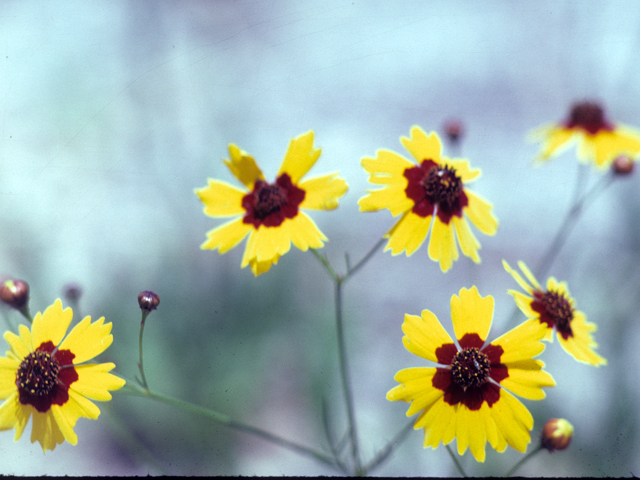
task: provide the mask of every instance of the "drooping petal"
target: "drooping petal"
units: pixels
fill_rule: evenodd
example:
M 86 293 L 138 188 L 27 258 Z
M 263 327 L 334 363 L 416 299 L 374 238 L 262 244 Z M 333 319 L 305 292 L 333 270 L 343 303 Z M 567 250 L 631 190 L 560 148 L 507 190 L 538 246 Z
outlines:
M 454 235 L 454 228 L 452 223 L 445 224 L 436 216 L 434 220 L 428 248 L 428 254 L 431 259 L 440 263 L 440 269 L 444 272 L 448 271 L 452 266 L 454 261 L 458 259 L 459 255 Z
M 408 256 L 412 255 L 421 245 L 425 241 L 431 225 L 432 220 L 432 216 L 424 217 L 417 215 L 408 210 L 403 216 L 385 236 L 389 239 L 384 251 L 391 250 L 392 255 L 397 255 L 405 251 Z
M 194 193 L 198 196 L 204 205 L 204 213 L 212 217 L 226 217 L 245 214 L 245 211 L 242 206 L 242 199 L 247 193 L 225 182 L 218 180 L 208 179 L 208 186 L 198 189 L 194 189 Z
M 529 140 L 538 142 L 543 141 L 542 148 L 536 160 L 543 161 L 558 155 L 572 146 L 576 140 L 574 129 L 568 129 L 552 124 L 547 124 L 532 131 L 529 135 Z
M 523 273 L 536 290 L 542 290 L 542 289 L 539 283 L 535 277 L 526 264 L 522 261 L 518 261 L 518 266 Z
M 508 293 L 514 297 L 516 304 L 522 312 L 526 315 L 527 319 L 535 318 L 539 318 L 539 313 L 534 311 L 531 307 L 531 305 L 533 298 L 526 295 L 518 291 L 514 290 L 508 290 Z M 551 328 L 548 329 L 551 330 Z
M 541 341 L 544 337 L 547 331 L 547 326 L 535 319 L 528 320 L 491 342 L 491 345 L 502 347 L 503 351 L 500 362 L 506 364 L 529 359 L 541 353 L 545 347 Z
M 113 323 L 108 323 L 104 324 L 104 316 L 91 324 L 91 317 L 87 316 L 79 323 L 75 326 L 58 349 L 64 350 L 68 348 L 75 356 L 73 360 L 74 364 L 79 364 L 93 358 L 106 350 L 111 344 L 114 337 L 110 334 Z
M 72 309 L 69 307 L 63 310 L 61 300 L 57 299 L 54 304 L 48 307 L 40 317 L 36 316 L 34 319 L 31 330 L 33 347 L 36 349 L 44 342 L 50 341 L 56 346 L 60 344 L 72 320 L 73 314 Z
M 549 373 L 542 371 L 544 364 L 541 360 L 528 359 L 515 362 L 510 362 L 507 367 L 509 376 L 501 381 L 500 385 L 517 395 L 532 400 L 542 400 L 546 395 L 542 388 L 554 386 L 555 382 Z
M 498 222 L 492 211 L 493 207 L 490 203 L 477 194 L 465 189 L 465 193 L 468 199 L 468 205 L 463 211 L 472 224 L 483 233 L 491 236 L 495 234 L 498 226 Z
M 289 174 L 293 184 L 297 184 L 298 182 L 309 170 L 315 164 L 321 153 L 321 149 L 313 149 L 314 132 L 310 131 L 291 140 L 278 175 L 285 173 Z
M 585 315 L 579 311 L 574 311 L 574 317 L 570 324 L 573 335 L 565 340 L 562 335 L 558 333 L 558 340 L 563 349 L 568 353 L 576 360 L 580 362 L 595 366 L 606 365 L 608 361 L 593 350 L 598 346 L 590 333 L 597 330 L 596 324 L 587 321 Z
M 323 242 L 328 240 L 324 234 L 319 229 L 313 220 L 303 212 L 298 212 L 298 214 L 295 218 L 285 220 L 285 223 L 289 222 L 289 235 L 294 245 L 302 251 L 307 251 L 308 248 L 312 248 L 316 249 L 324 246 Z
M 480 244 L 470 228 L 466 219 L 462 217 L 453 216 L 452 219 L 455 229 L 456 235 L 462 251 L 464 255 L 471 258 L 476 263 L 480 263 L 480 258 L 478 252 Z
M 421 316 L 405 314 L 402 329 L 405 335 L 403 338 L 403 343 L 406 349 L 412 353 L 426 359 L 437 363 L 436 349 L 445 344 L 453 344 L 453 341 L 434 314 L 430 311 L 425 309 L 421 312 Z
M 253 157 L 233 144 L 229 144 L 230 160 L 225 159 L 224 162 L 234 176 L 250 190 L 254 188 L 254 183 L 258 180 L 264 180 L 263 173 L 257 165 Z
M 16 383 L 16 375 L 21 362 L 8 358 L 4 357 L 0 359 L 0 400 L 5 399 L 12 395 L 17 391 Z
M 459 342 L 466 334 L 477 333 L 484 343 L 487 338 L 492 322 L 494 306 L 494 298 L 490 295 L 482 297 L 475 286 L 470 289 L 462 288 L 459 292 L 459 296 L 455 295 L 451 296 L 451 315 L 455 335 Z
M 305 197 L 299 208 L 304 209 L 327 210 L 332 210 L 338 207 L 338 199 L 344 195 L 348 188 L 347 184 L 345 180 L 337 177 L 338 173 L 333 173 L 311 178 L 300 183 L 298 187 L 305 191 Z
M 210 249 L 212 250 L 219 249 L 220 254 L 225 253 L 236 246 L 254 229 L 252 224 L 244 223 L 242 218 L 237 218 L 219 226 L 207 232 L 207 240 L 199 247 L 202 249 Z
M 31 443 L 38 441 L 42 447 L 44 452 L 48 450 L 54 450 L 57 445 L 63 443 L 65 438 L 58 425 L 51 410 L 45 413 L 41 413 L 34 410 L 32 417 L 32 422 Z
M 435 131 L 427 135 L 419 126 L 412 126 L 410 133 L 410 138 L 405 137 L 401 137 L 401 142 L 404 146 L 419 163 L 426 159 L 434 160 L 437 163 L 441 163 L 441 143 L 439 137 Z
M 266 273 L 270 269 L 272 265 L 277 264 L 279 259 L 279 255 L 268 261 L 260 262 L 253 260 L 249 262 L 250 268 L 252 272 L 256 277 L 261 274 Z
M 505 269 L 516 281 L 529 295 L 533 295 L 533 288 L 522 278 L 518 272 L 511 268 L 509 264 L 503 258 L 502 264 Z
M 87 364 L 74 367 L 78 376 L 78 380 L 71 385 L 70 389 L 82 395 L 97 401 L 110 401 L 112 397 L 109 391 L 117 390 L 126 384 L 125 380 L 109 373 L 115 366 L 113 363 L 105 363 L 101 364 Z
M 599 132 L 593 137 L 592 141 L 594 158 L 596 166 L 600 168 L 604 168 L 610 166 L 613 161 L 617 156 L 625 154 L 634 157 L 640 152 L 640 136 L 627 129 L 616 128 L 613 132 L 605 131 Z

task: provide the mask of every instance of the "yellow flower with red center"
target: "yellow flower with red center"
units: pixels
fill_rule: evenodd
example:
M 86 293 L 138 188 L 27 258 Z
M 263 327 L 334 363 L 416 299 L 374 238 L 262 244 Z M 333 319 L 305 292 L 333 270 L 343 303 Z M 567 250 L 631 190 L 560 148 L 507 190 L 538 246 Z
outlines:
M 503 265 L 506 270 L 527 293 L 527 295 L 515 290 L 508 291 L 514 298 L 518 307 L 526 315 L 530 322 L 539 323 L 545 326 L 547 330 L 544 340 L 551 342 L 553 338 L 552 334 L 555 327 L 561 347 L 577 361 L 596 366 L 608 364 L 606 360 L 593 350 L 598 346 L 591 334 L 598 328 L 594 323 L 587 321 L 584 313 L 575 309 L 575 301 L 570 295 L 566 282 L 558 282 L 554 277 L 550 277 L 547 282 L 547 287 L 544 291 L 534 276 L 524 262 L 519 261 L 518 266 L 525 276 L 528 282 L 503 259 Z
M 311 218 L 300 210 L 331 210 L 337 208 L 339 199 L 348 189 L 346 182 L 333 173 L 301 180 L 318 159 L 322 150 L 313 148 L 314 132 L 310 131 L 291 140 L 275 182 L 267 183 L 253 157 L 233 144 L 229 145 L 230 160 L 224 160 L 232 173 L 248 190 L 242 190 L 219 180 L 209 179 L 208 186 L 194 190 L 204 205 L 204 213 L 212 217 L 238 217 L 207 232 L 208 239 L 201 245 L 201 249 L 217 249 L 222 254 L 238 245 L 245 237 L 249 236 L 240 267 L 249 265 L 256 276 L 269 270 L 272 264 L 277 264 L 280 257 L 288 252 L 292 243 L 301 250 L 322 248 L 327 239 Z
M 429 258 L 440 263 L 441 270 L 446 272 L 458 258 L 457 238 L 463 254 L 480 263 L 479 251 L 480 245 L 470 228 L 467 219 L 484 234 L 495 235 L 498 223 L 492 212 L 491 204 L 466 188 L 467 184 L 477 179 L 482 172 L 478 169 L 472 169 L 466 159 L 449 159 L 441 155 L 441 143 L 437 133 L 431 132 L 428 136 L 418 125 L 411 128 L 411 138 L 402 137 L 401 142 L 418 163 L 417 165 L 391 150 L 377 150 L 375 158 L 363 158 L 361 164 L 370 175 L 369 182 L 385 186 L 381 189 L 368 191 L 359 201 L 360 211 L 375 211 L 387 208 L 393 216 L 403 215 L 385 237 L 389 239 L 384 251 L 391 250 L 392 255 L 397 255 L 405 251 L 407 256 L 412 255 L 422 244 L 431 230 L 428 250 Z
M 65 441 L 77 445 L 77 436 L 73 429 L 79 417 L 97 419 L 100 413 L 98 407 L 88 399 L 106 401 L 112 399 L 109 390 L 117 390 L 125 384 L 125 380 L 109 373 L 116 365 L 112 363 L 97 364 L 85 362 L 105 351 L 112 342 L 111 323 L 104 324 L 104 316 L 92 324 L 88 315 L 65 336 L 73 315 L 71 308 L 63 309 L 59 299 L 42 313 L 35 315 L 31 330 L 22 324 L 18 336 L 8 331 L 4 336 L 11 349 L 0 360 L 0 398 L 5 400 L 0 409 L 0 431 L 15 428 L 15 441 L 20 438 L 28 421 L 32 418 L 31 443 L 38 441 L 46 453 Z
M 546 396 L 542 388 L 555 385 L 553 378 L 543 370 L 544 362 L 532 358 L 544 351 L 544 344 L 540 341 L 545 335 L 545 327 L 538 323 L 524 323 L 485 346 L 492 321 L 494 304 L 493 296 L 481 297 L 475 286 L 470 289 L 462 289 L 451 298 L 451 316 L 457 344 L 453 341 L 432 312 L 423 309 L 420 317 L 406 314 L 402 328 L 404 333 L 403 342 L 407 350 L 427 360 L 438 363 L 440 367 L 415 367 L 399 371 L 394 378 L 400 384 L 387 393 L 387 400 L 412 402 L 406 416 L 421 412 L 414 425 L 414 429 L 424 428 L 424 447 L 436 448 L 440 443 L 449 444 L 456 437 L 458 453 L 462 456 L 468 447 L 477 461 L 484 462 L 486 442 L 499 452 L 505 451 L 507 445 L 524 452 L 530 440 L 533 418 L 525 406 L 507 390 L 528 399 L 539 400 Z
M 577 156 L 581 162 L 592 162 L 599 168 L 609 167 L 618 155 L 636 156 L 640 151 L 640 131 L 620 124 L 615 124 L 606 119 L 603 108 L 599 104 L 592 102 L 581 102 L 573 105 L 568 119 L 559 124 L 547 124 L 537 128 L 530 133 L 530 140 L 542 143 L 542 149 L 537 158 L 541 162 L 558 155 L 576 143 L 578 146 Z

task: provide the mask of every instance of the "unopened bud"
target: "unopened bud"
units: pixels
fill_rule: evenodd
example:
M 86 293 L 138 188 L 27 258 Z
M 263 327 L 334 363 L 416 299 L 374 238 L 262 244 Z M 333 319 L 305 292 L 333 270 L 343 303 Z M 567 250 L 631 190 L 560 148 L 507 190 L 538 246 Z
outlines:
M 573 435 L 573 427 L 566 419 L 549 419 L 542 429 L 540 441 L 542 447 L 547 449 L 550 452 L 567 449 L 570 443 Z
M 68 283 L 64 288 L 64 294 L 67 299 L 72 302 L 77 302 L 80 298 L 82 294 L 82 289 L 78 284 L 74 283 Z
M 29 287 L 27 283 L 21 280 L 6 280 L 0 289 L 0 299 L 8 305 L 19 310 L 24 308 L 28 304 L 29 298 Z
M 156 309 L 160 302 L 159 296 L 155 293 L 151 291 L 142 291 L 138 296 L 138 302 L 140 307 L 143 311 L 150 312 Z
M 444 127 L 445 134 L 452 145 L 453 144 L 457 144 L 460 140 L 464 132 L 464 128 L 462 122 L 455 120 L 449 120 L 445 122 Z
M 634 164 L 633 159 L 626 155 L 620 155 L 614 160 L 613 165 L 613 169 L 616 174 L 621 175 L 627 175 L 632 173 L 634 168 Z

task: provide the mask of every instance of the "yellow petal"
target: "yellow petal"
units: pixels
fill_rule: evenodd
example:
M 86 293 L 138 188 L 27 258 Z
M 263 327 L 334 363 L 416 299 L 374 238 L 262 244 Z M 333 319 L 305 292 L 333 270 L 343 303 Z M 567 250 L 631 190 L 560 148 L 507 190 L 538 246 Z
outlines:
M 245 210 L 242 206 L 242 199 L 247 193 L 222 181 L 209 179 L 208 186 L 198 189 L 194 189 L 194 193 L 198 196 L 204 205 L 204 214 L 214 217 L 225 217 L 245 214 Z
M 539 283 L 531 271 L 526 264 L 522 261 L 518 261 L 518 266 L 535 289 L 541 291 L 542 289 Z
M 434 362 L 438 362 L 436 355 L 436 349 L 445 344 L 453 344 L 453 340 L 442 326 L 436 316 L 430 311 L 425 309 L 421 313 L 420 317 L 413 315 L 405 314 L 402 329 L 405 335 L 403 338 L 403 343 L 406 349 L 412 353 L 426 359 Z
M 431 224 L 432 218 L 431 216 L 425 218 L 417 215 L 408 210 L 403 216 L 385 236 L 390 239 L 383 251 L 391 250 L 392 255 L 397 255 L 406 250 L 407 257 L 412 255 L 422 244 L 426 238 Z
M 428 250 L 429 257 L 433 260 L 439 262 L 441 270 L 445 272 L 451 268 L 454 261 L 458 259 L 459 255 L 454 236 L 454 228 L 452 223 L 445 224 L 436 216 L 433 223 L 433 227 L 430 238 Z
M 441 442 L 446 445 L 454 439 L 456 433 L 458 405 L 452 406 L 445 402 L 442 396 L 429 410 L 425 410 L 416 421 L 414 428 L 424 428 L 425 434 L 424 447 L 431 447 L 435 449 Z
M 464 218 L 453 216 L 452 219 L 457 237 L 463 254 L 468 257 L 472 258 L 475 263 L 480 263 L 480 258 L 478 252 L 480 244 L 470 229 L 468 223 Z
M 514 297 L 516 304 L 522 312 L 526 315 L 527 319 L 537 318 L 538 319 L 540 318 L 540 314 L 534 311 L 531 307 L 531 303 L 533 302 L 533 298 L 526 295 L 518 291 L 512 290 L 508 290 L 508 293 Z
M 531 286 L 522 278 L 518 272 L 511 268 L 509 264 L 503 259 L 502 263 L 504 268 L 516 281 L 525 291 L 531 295 L 533 294 L 533 290 Z
M 310 131 L 291 140 L 281 167 L 278 176 L 286 172 L 290 176 L 292 183 L 297 184 L 304 174 L 306 174 L 315 163 L 321 154 L 321 149 L 313 149 L 314 132 Z
M 296 247 L 303 251 L 307 251 L 308 248 L 312 248 L 316 249 L 324 246 L 323 242 L 328 240 L 325 236 L 319 229 L 313 220 L 303 212 L 298 212 L 298 214 L 295 218 L 285 220 L 285 222 L 289 222 L 289 233 L 291 240 Z
M 38 441 L 42 447 L 44 452 L 55 449 L 56 445 L 64 442 L 65 438 L 58 425 L 51 410 L 45 413 L 37 412 L 34 408 L 33 413 L 31 440 L 32 443 Z
M 590 332 L 594 331 L 598 328 L 594 323 L 586 321 L 585 315 L 582 312 L 574 311 L 574 318 L 570 323 L 573 335 L 566 340 L 559 333 L 557 336 L 560 344 L 564 350 L 568 353 L 576 360 L 580 362 L 595 366 L 606 365 L 608 361 L 599 355 L 593 350 L 598 346 Z
M 19 415 L 22 405 L 19 401 L 17 387 L 12 395 L 11 394 L 0 407 L 0 431 L 3 431 L 11 429 L 15 426 L 18 421 Z
M 470 289 L 462 288 L 459 292 L 459 298 L 456 294 L 451 297 L 451 314 L 455 335 L 459 342 L 467 333 L 477 333 L 481 339 L 485 341 L 489 332 L 492 322 L 494 306 L 494 298 L 490 295 L 482 297 L 475 286 Z
M 79 323 L 75 326 L 63 342 L 59 347 L 60 350 L 69 349 L 75 356 L 72 363 L 79 364 L 95 357 L 107 349 L 113 341 L 113 336 L 110 334 L 112 326 L 111 322 L 104 324 L 104 317 L 102 317 L 95 322 L 91 323 L 91 317 L 87 316 Z
M 110 401 L 112 397 L 109 391 L 118 390 L 127 383 L 122 379 L 108 372 L 116 366 L 112 363 L 105 363 L 103 364 L 87 364 L 74 367 L 79 377 L 77 381 L 70 385 L 70 389 L 82 395 L 97 401 Z
M 253 190 L 254 184 L 256 180 L 264 180 L 263 174 L 257 165 L 253 157 L 233 144 L 229 144 L 229 151 L 231 160 L 223 160 L 234 176 L 250 190 Z
M 554 386 L 555 382 L 550 374 L 542 370 L 544 363 L 539 360 L 529 359 L 516 362 L 512 362 L 507 365 L 509 376 L 500 382 L 500 385 L 517 395 L 532 400 L 542 400 L 546 395 L 542 388 Z
M 502 347 L 504 351 L 499 362 L 506 364 L 523 360 L 527 360 L 541 353 L 545 347 L 541 341 L 544 337 L 547 331 L 547 326 L 535 319 L 528 320 L 491 342 L 491 345 Z
M 566 129 L 562 127 L 554 125 L 546 125 L 531 132 L 530 139 L 537 141 L 542 141 L 543 143 L 541 150 L 536 159 L 538 161 L 543 161 L 558 155 L 572 146 L 578 138 L 574 129 Z
M 464 213 L 474 226 L 479 229 L 482 233 L 492 236 L 497 232 L 498 222 L 492 211 L 492 205 L 487 201 L 477 194 L 465 189 L 465 193 L 468 199 L 468 205 L 463 210 Z
M 374 184 L 393 185 L 402 185 L 406 188 L 408 181 L 404 174 L 405 170 L 415 167 L 416 165 L 394 151 L 381 149 L 376 152 L 376 158 L 365 157 L 361 160 L 361 164 L 370 175 L 369 182 Z
M 433 387 L 432 383 L 432 379 L 436 371 L 434 367 L 418 367 L 401 370 L 393 378 L 401 384 L 388 391 L 386 398 L 391 401 L 405 401 L 412 403 L 406 415 L 410 416 L 422 410 L 430 408 L 437 399 L 443 396 L 443 392 Z
M 519 451 L 524 452 L 530 440 L 530 431 L 533 426 L 533 418 L 525 406 L 517 399 L 510 394 L 505 389 L 500 389 L 500 399 L 491 406 L 491 415 L 498 429 L 509 445 Z
M 52 414 L 56 424 L 59 429 L 64 437 L 69 443 L 73 445 L 77 445 L 77 436 L 73 430 L 72 420 L 68 419 L 60 405 L 52 405 L 50 413 Z
M 291 242 L 290 228 L 291 222 L 285 220 L 279 227 L 266 227 L 262 225 L 255 231 L 254 235 L 256 235 L 255 258 L 257 262 L 269 261 L 276 256 L 281 256 L 285 254 L 290 250 Z
M 40 317 L 36 316 L 34 319 L 31 331 L 32 333 L 32 343 L 35 350 L 43 343 L 49 341 L 53 342 L 53 345 L 57 346 L 64 336 L 72 319 L 73 313 L 71 308 L 62 309 L 62 304 L 59 298 L 54 303 L 54 304 L 48 307 Z
M 461 180 L 464 184 L 472 182 L 480 178 L 481 174 L 481 170 L 471 168 L 470 163 L 467 159 L 459 159 L 461 158 L 451 159 L 443 158 L 442 164 L 452 167 L 456 172 L 456 174 Z
M 401 137 L 401 142 L 404 146 L 419 163 L 426 159 L 430 159 L 437 163 L 441 163 L 441 143 L 439 137 L 435 131 L 427 135 L 419 126 L 413 126 L 410 132 L 410 138 L 405 137 Z
M 219 226 L 207 232 L 207 240 L 199 247 L 202 249 L 209 249 L 213 250 L 218 249 L 221 255 L 239 244 L 254 228 L 252 224 L 244 223 L 242 218 L 237 218 Z
M 624 154 L 634 157 L 640 152 L 640 136 L 631 129 L 617 128 L 612 132 L 600 132 L 593 137 L 593 148 L 596 166 L 604 168 L 609 166 L 617 156 Z
M 341 178 L 337 178 L 338 173 L 332 173 L 321 176 L 308 179 L 300 183 L 298 187 L 305 191 L 305 197 L 299 208 L 303 209 L 332 210 L 338 207 L 338 199 L 344 195 L 348 188 L 346 181 Z
M 4 357 L 0 359 L 0 400 L 5 399 L 12 395 L 17 391 L 16 380 L 16 376 L 20 363 L 21 362 L 8 358 Z
M 272 259 L 268 261 L 260 262 L 253 260 L 249 262 L 250 267 L 253 273 L 256 277 L 263 273 L 267 272 L 273 264 L 277 264 L 279 257 L 278 255 Z
M 11 351 L 20 362 L 33 351 L 31 332 L 26 326 L 20 324 L 19 329 L 20 336 L 19 337 L 11 332 L 6 332 L 4 337 L 11 349 Z M 37 317 L 40 313 L 35 316 Z
M 406 186 L 397 186 L 393 185 L 379 190 L 368 190 L 366 195 L 362 197 L 357 201 L 361 212 L 377 211 L 385 208 L 389 210 L 394 217 L 409 210 L 413 207 L 414 202 L 408 198 L 405 193 Z

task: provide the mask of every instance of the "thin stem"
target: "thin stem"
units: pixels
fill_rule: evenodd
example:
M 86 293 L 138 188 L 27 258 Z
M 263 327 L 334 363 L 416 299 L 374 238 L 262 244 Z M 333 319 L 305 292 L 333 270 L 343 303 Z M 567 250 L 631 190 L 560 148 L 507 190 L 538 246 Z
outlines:
M 317 249 L 310 248 L 310 250 L 315 257 L 322 263 L 326 270 L 329 275 L 331 276 L 334 281 L 338 281 L 338 276 L 337 274 L 326 257 L 320 254 Z
M 326 401 L 327 400 L 323 398 L 322 406 L 323 420 L 324 427 L 328 442 L 334 459 L 336 463 L 342 472 L 347 475 L 350 473 L 348 469 L 344 463 L 340 459 L 340 454 L 338 446 L 340 442 L 336 442 L 331 425 L 328 412 L 328 406 Z
M 449 445 L 446 445 L 446 448 L 455 465 L 462 477 L 466 478 L 468 476 L 467 475 L 459 461 L 457 457 L 452 451 Z
M 234 420 L 228 416 L 207 408 L 203 407 L 181 400 L 138 386 L 133 383 L 127 383 L 120 392 L 131 395 L 146 397 L 151 399 L 197 415 L 205 417 L 215 422 L 226 426 L 230 428 L 252 434 L 273 443 L 302 455 L 313 458 L 318 461 L 327 465 L 335 467 L 336 463 L 331 457 L 321 452 L 308 447 L 303 446 L 247 424 Z
M 543 447 L 539 444 L 537 448 L 533 450 L 514 465 L 505 475 L 505 477 L 510 477 L 513 473 L 514 475 L 515 471 L 527 461 L 540 451 L 541 451 Z
M 31 324 L 33 323 L 33 319 L 30 313 L 30 311 L 28 305 L 21 308 L 17 310 L 25 317 L 25 319 Z
M 346 281 L 350 277 L 354 275 L 356 271 L 357 271 L 367 263 L 368 261 L 377 251 L 384 243 L 386 240 L 383 236 L 372 248 L 353 268 L 349 268 L 349 265 L 347 265 L 348 270 L 344 277 L 343 281 Z
M 365 473 L 369 472 L 376 468 L 387 459 L 389 455 L 393 452 L 394 448 L 402 442 L 406 438 L 408 433 L 413 429 L 414 421 L 413 418 L 404 428 L 383 447 L 380 451 L 363 469 Z
M 141 383 L 143 387 L 147 390 L 149 390 L 148 384 L 145 376 L 143 364 L 143 334 L 145 323 L 146 318 L 150 312 L 142 310 L 142 318 L 140 327 L 139 340 L 139 363 L 138 365 L 141 377 Z

